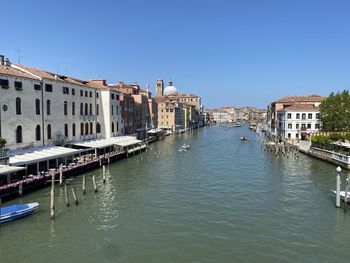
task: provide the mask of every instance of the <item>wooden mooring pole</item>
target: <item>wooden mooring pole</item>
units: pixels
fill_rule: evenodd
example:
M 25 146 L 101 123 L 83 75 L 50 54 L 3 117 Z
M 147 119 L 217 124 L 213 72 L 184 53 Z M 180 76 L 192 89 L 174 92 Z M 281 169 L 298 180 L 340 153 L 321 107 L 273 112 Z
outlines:
M 51 180 L 52 180 L 50 196 L 51 200 L 50 205 L 50 213 L 51 219 L 54 219 L 55 217 L 55 202 L 54 189 L 55 177 L 53 172 L 51 178 Z
M 63 184 L 63 169 L 61 164 L 59 167 L 59 185 L 62 186 Z
M 97 193 L 97 187 L 96 182 L 95 175 L 93 175 L 92 180 L 93 182 L 94 192 Z
M 103 166 L 103 174 L 102 175 L 103 179 L 103 183 L 106 183 L 106 169 L 104 164 Z
M 75 200 L 75 204 L 78 204 L 78 200 L 76 194 L 75 189 L 76 188 L 72 187 L 72 192 L 74 200 Z
M 84 195 L 86 192 L 86 177 L 84 174 L 83 176 L 82 189 Z
M 67 182 L 64 187 L 65 195 L 66 206 L 69 206 L 70 205 L 69 200 L 69 196 L 67 186 Z

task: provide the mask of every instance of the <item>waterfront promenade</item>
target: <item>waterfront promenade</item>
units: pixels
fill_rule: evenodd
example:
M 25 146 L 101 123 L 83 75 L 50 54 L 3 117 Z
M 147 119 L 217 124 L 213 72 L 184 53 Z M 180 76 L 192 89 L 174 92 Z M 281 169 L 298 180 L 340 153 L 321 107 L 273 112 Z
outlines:
M 345 233 L 350 231 L 349 221 L 350 214 L 334 207 L 334 197 L 330 190 L 335 186 L 335 166 L 301 154 L 298 158 L 276 157 L 274 153 L 263 150 L 257 140 L 256 135 L 246 127 L 236 128 L 223 125 L 204 128 L 188 133 L 168 137 L 151 145 L 148 158 L 146 152 L 106 165 L 107 181 L 103 185 L 101 169 L 86 172 L 87 194 L 81 195 L 82 176 L 73 177 L 69 185 L 76 188 L 80 204 L 66 207 L 63 188 L 56 187 L 56 219 L 50 221 L 49 208 L 49 188 L 43 189 L 8 203 L 39 201 L 40 205 L 39 211 L 28 218 L 0 226 L 0 260 L 6 262 L 149 262 L 346 262 L 350 255 L 347 245 L 350 239 Z M 96 175 L 98 192 L 94 193 L 91 179 L 92 175 Z M 179 147 L 185 143 L 191 145 L 189 152 L 179 152 Z M 249 139 L 244 143 L 238 138 L 243 135 Z

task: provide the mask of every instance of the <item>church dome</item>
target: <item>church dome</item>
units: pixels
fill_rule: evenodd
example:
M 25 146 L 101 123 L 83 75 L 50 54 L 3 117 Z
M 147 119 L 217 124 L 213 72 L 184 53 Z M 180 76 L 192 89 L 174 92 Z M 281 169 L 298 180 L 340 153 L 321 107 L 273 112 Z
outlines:
M 169 81 L 169 85 L 164 89 L 164 95 L 168 96 L 169 95 L 174 95 L 178 94 L 177 89 L 173 85 L 172 81 Z

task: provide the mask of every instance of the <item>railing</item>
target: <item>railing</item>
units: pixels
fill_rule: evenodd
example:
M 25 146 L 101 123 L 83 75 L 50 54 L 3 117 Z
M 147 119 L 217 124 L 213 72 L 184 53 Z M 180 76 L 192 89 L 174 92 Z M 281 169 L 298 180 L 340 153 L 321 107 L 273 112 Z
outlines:
M 8 155 L 8 149 L 1 149 L 0 152 L 0 158 L 7 157 Z
M 341 163 L 350 164 L 350 156 L 349 156 L 332 151 L 321 149 L 322 148 L 311 147 L 311 153 L 315 153 L 317 155 L 341 162 Z

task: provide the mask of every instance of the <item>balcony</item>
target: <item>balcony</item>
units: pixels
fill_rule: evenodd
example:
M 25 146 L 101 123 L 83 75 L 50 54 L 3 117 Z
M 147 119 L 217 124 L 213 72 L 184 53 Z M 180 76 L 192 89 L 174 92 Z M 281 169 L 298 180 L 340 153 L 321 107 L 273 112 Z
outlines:
M 96 117 L 95 115 L 80 115 L 80 119 L 84 121 L 94 121 Z

